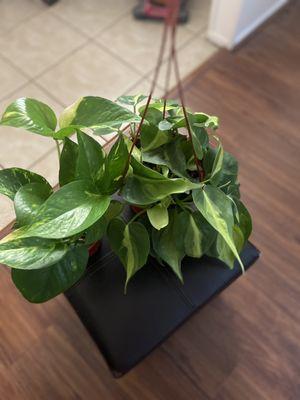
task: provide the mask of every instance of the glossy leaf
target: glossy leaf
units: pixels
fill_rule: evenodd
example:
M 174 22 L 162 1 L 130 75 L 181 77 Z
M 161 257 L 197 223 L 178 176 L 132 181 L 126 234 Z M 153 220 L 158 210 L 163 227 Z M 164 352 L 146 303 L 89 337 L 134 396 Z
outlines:
M 105 154 L 103 150 L 101 145 L 94 139 L 90 136 L 82 132 L 77 132 L 78 146 L 78 157 L 76 165 L 76 178 L 84 180 L 91 180 L 95 182 L 100 179 L 102 175 L 104 170 L 104 166 Z
M 167 226 L 169 222 L 168 208 L 169 207 L 161 203 L 160 203 L 151 208 L 147 209 L 147 213 L 149 220 L 151 224 L 155 229 L 159 230 Z
M 88 250 L 84 247 L 77 247 L 70 249 L 62 259 L 56 263 L 46 268 L 35 270 L 22 270 L 12 269 L 12 279 L 15 285 L 27 300 L 33 303 L 41 303 L 49 300 L 59 294 L 64 292 L 72 286 L 81 278 L 85 271 L 88 260 Z
M 21 187 L 30 183 L 41 183 L 47 185 L 49 185 L 45 178 L 33 172 L 24 169 L 18 168 L 10 168 L 8 169 L 0 170 L 0 193 L 7 196 L 13 200 L 16 194 Z
M 108 193 L 112 194 L 119 188 L 122 180 L 123 173 L 125 169 L 128 159 L 128 151 L 127 146 L 124 140 L 123 136 L 119 136 L 118 140 L 114 144 L 106 158 L 105 163 L 105 169 L 102 180 L 98 183 L 99 189 L 102 193 Z
M 153 150 L 163 145 L 172 141 L 173 137 L 171 133 L 167 131 L 160 131 L 156 126 L 152 125 L 143 125 L 140 138 L 141 140 L 141 144 L 142 150 L 146 152 L 147 151 Z
M 186 231 L 181 233 L 184 235 L 184 247 L 186 255 L 192 257 L 199 258 L 208 251 L 216 237 L 216 231 L 212 227 L 198 211 L 192 213 L 185 210 L 184 215 L 185 220 L 186 218 Z
M 195 184 L 187 179 L 182 178 L 170 179 L 151 169 L 146 167 L 140 163 L 133 159 L 132 160 L 133 174 L 128 176 L 122 192 L 123 198 L 128 202 L 132 204 L 147 205 L 161 200 L 171 194 L 179 193 L 183 193 L 187 191 L 201 187 L 199 183 Z
M 209 256 L 214 257 L 222 261 L 232 269 L 235 263 L 236 257 L 227 243 L 219 233 L 215 241 L 207 253 Z M 234 225 L 233 230 L 233 240 L 236 248 L 238 252 L 241 252 L 243 248 L 245 243 L 245 239 L 241 230 L 237 225 Z
M 78 149 L 78 144 L 74 142 L 70 139 L 66 137 L 64 140 L 64 144 L 61 152 L 60 161 L 59 178 L 59 182 L 61 187 L 77 179 L 76 170 L 79 150 Z
M 34 99 L 28 98 L 20 98 L 8 106 L 3 115 L 0 124 L 19 128 L 23 128 L 31 132 L 45 136 L 53 136 L 57 122 L 56 117 L 53 111 L 50 107 L 43 103 Z
M 150 251 L 150 242 L 148 233 L 145 227 L 140 222 L 133 222 L 126 225 L 124 221 L 120 219 L 113 219 L 109 225 L 108 230 L 108 237 L 113 251 L 117 254 L 125 268 L 126 272 L 126 279 L 125 290 L 129 281 L 137 271 L 145 265 Z
M 162 260 L 168 264 L 172 269 L 180 280 L 183 281 L 181 270 L 181 262 L 185 255 L 184 243 L 183 236 L 181 233 L 185 232 L 187 222 L 183 214 L 179 214 L 176 210 L 171 210 L 169 213 L 169 225 L 159 231 L 154 229 L 152 231 L 152 241 L 154 250 Z
M 244 270 L 243 264 L 240 258 L 233 239 L 233 232 L 234 220 L 231 200 L 219 189 L 209 185 L 206 185 L 203 189 L 195 190 L 193 192 L 193 199 L 196 206 L 202 215 L 223 238 L 226 242 L 233 253 L 240 263 L 242 270 Z
M 83 181 L 75 181 L 64 186 L 59 190 L 50 196 L 38 211 L 33 224 L 21 228 L 16 230 L 2 240 L 7 241 L 17 238 L 32 237 L 34 236 L 46 238 L 60 239 L 70 237 L 84 231 L 94 224 L 104 214 L 108 207 L 110 202 L 110 197 L 101 195 L 95 193 L 95 188 L 91 183 Z
M 109 222 L 113 219 L 119 216 L 123 209 L 123 204 L 115 200 L 112 200 L 107 210 L 103 216 L 94 224 L 87 230 L 85 238 L 85 243 L 86 245 L 90 245 L 94 243 L 98 240 L 101 239 L 106 232 Z
M 188 177 L 186 170 L 187 170 L 186 160 L 185 155 L 182 149 L 181 145 L 184 140 L 182 137 L 178 137 L 170 143 L 168 143 L 157 148 L 146 152 L 144 150 L 142 153 L 142 160 L 149 163 L 159 165 L 164 165 L 168 167 L 173 173 L 180 177 Z
M 224 151 L 222 146 L 220 142 L 217 149 L 216 148 L 216 153 L 214 159 L 210 176 L 210 180 L 211 180 L 219 174 L 221 173 L 222 167 L 223 165 Z
M 53 191 L 51 186 L 47 183 L 38 183 L 30 183 L 26 185 L 21 187 L 16 194 L 14 200 L 14 204 L 17 222 L 18 226 L 26 225 L 32 223 L 41 205 L 49 198 Z
M 158 125 L 158 129 L 161 131 L 167 131 L 171 129 L 172 127 L 172 122 L 171 124 L 168 120 L 164 119 L 165 120 L 160 121 Z
M 63 128 L 73 125 L 80 128 L 89 128 L 96 132 L 101 129 L 101 135 L 107 133 L 111 133 L 111 128 L 118 128 L 122 124 L 140 121 L 140 117 L 123 107 L 109 100 L 99 97 L 88 96 L 79 98 L 76 102 L 66 109 L 63 112 L 60 117 L 60 127 Z
M 131 204 L 146 205 L 154 203 L 159 200 L 160 200 L 169 195 L 177 193 L 183 193 L 189 190 L 200 186 L 198 185 L 193 185 L 189 182 L 180 178 L 176 179 L 168 179 L 154 180 L 147 178 L 133 175 L 128 177 L 125 185 L 123 189 L 122 194 L 125 200 Z
M 234 198 L 235 204 L 236 204 L 239 215 L 239 227 L 241 230 L 243 234 L 245 242 L 246 241 L 247 241 L 252 231 L 252 221 L 250 213 L 242 202 L 236 198 Z
M 118 97 L 117 101 L 120 103 L 132 106 L 135 106 L 144 100 L 147 99 L 148 96 L 147 96 L 139 94 L 137 95 L 126 95 Z
M 0 263 L 4 264 L 10 267 L 18 269 L 38 269 L 47 267 L 59 261 L 68 252 L 68 245 L 56 241 L 33 237 L 33 238 L 18 239 L 3 243 L 0 243 Z

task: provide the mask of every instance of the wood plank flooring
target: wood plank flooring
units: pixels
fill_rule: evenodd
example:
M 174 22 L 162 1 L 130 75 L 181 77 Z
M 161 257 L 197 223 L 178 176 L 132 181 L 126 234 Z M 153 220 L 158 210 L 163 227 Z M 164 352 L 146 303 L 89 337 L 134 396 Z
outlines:
M 215 57 L 188 78 L 184 84 L 188 106 L 196 110 L 219 115 L 221 119 L 220 134 L 227 149 L 237 156 L 240 162 L 240 176 L 243 198 L 254 216 L 254 233 L 251 240 L 262 250 L 261 259 L 252 270 L 194 316 L 158 349 L 129 374 L 118 380 L 113 379 L 96 347 L 63 296 L 43 305 L 32 305 L 24 301 L 13 288 L 8 271 L 2 267 L 0 272 L 0 400 L 76 400 L 80 399 L 129 400 L 295 400 L 300 398 L 300 250 L 299 218 L 300 198 L 299 192 L 300 170 L 299 160 L 300 92 L 300 2 L 292 2 L 235 52 L 220 51 Z

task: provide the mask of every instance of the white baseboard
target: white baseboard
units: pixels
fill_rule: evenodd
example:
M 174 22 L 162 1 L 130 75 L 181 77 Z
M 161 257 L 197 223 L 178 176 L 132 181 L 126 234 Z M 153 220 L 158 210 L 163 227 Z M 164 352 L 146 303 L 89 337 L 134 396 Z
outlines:
M 235 36 L 234 32 L 237 28 L 239 19 L 239 13 L 230 12 L 227 7 L 227 13 L 224 12 L 223 1 L 227 0 L 214 0 L 211 15 L 210 25 L 206 35 L 208 39 L 218 46 L 228 48 L 230 51 L 248 36 L 282 7 L 287 4 L 289 0 L 278 0 L 264 12 L 261 14 L 237 34 Z M 228 30 L 226 27 L 226 23 L 229 28 Z M 241 0 L 240 5 L 244 2 Z M 216 24 L 212 23 L 217 20 Z M 220 17 L 222 21 L 220 24 Z
M 236 36 L 235 37 L 232 44 L 230 48 L 232 49 L 242 41 L 253 32 L 262 24 L 286 4 L 287 4 L 289 0 L 279 0 L 275 3 L 267 10 L 262 14 L 257 17 L 251 24 L 246 27 Z
M 208 30 L 206 34 L 207 39 L 211 41 L 212 43 L 218 45 L 216 46 L 223 47 L 229 49 L 231 49 L 231 44 L 230 39 L 212 30 Z

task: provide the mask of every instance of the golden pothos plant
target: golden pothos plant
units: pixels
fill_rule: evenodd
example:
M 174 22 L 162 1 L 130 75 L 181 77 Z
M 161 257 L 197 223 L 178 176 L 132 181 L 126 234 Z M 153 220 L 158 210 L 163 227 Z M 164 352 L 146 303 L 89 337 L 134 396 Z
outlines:
M 98 97 L 83 97 L 62 112 L 58 121 L 52 109 L 42 102 L 29 98 L 21 98 L 10 104 L 4 112 L 0 124 L 22 128 L 32 133 L 49 137 L 56 142 L 59 154 L 59 188 L 55 191 L 45 178 L 33 172 L 19 168 L 9 168 L 0 171 L 0 193 L 9 197 L 14 203 L 16 221 L 12 232 L 0 241 L 0 262 L 10 267 L 13 281 L 25 298 L 32 302 L 43 302 L 65 291 L 84 275 L 89 257 L 89 246 L 106 235 L 113 250 L 121 260 L 126 272 L 125 289 L 135 273 L 145 265 L 149 256 L 155 257 L 160 263 L 167 264 L 182 282 L 181 262 L 185 256 L 200 258 L 203 254 L 220 259 L 232 269 L 236 258 L 243 269 L 239 255 L 251 232 L 252 227 L 250 215 L 240 199 L 238 176 L 238 163 L 232 155 L 224 151 L 217 134 L 218 118 L 199 112 L 188 111 L 185 117 L 182 107 L 175 101 L 152 100 L 145 114 L 144 96 L 121 96 L 116 102 Z M 93 136 L 110 134 L 116 131 L 116 140 L 107 154 Z M 123 208 L 129 205 L 135 206 L 136 213 L 129 221 L 123 218 Z M 138 125 L 140 130 L 137 141 L 135 135 Z M 189 123 L 190 136 L 185 135 Z

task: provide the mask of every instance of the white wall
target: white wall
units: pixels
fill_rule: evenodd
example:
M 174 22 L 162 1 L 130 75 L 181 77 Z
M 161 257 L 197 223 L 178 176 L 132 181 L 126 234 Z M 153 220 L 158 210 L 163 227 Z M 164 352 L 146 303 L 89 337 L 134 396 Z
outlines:
M 218 45 L 230 49 L 232 49 L 244 39 L 273 14 L 289 1 L 287 0 L 213 0 L 211 11 L 208 31 L 207 35 L 209 39 Z

